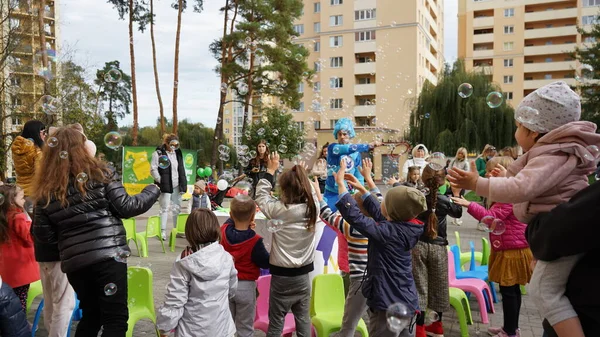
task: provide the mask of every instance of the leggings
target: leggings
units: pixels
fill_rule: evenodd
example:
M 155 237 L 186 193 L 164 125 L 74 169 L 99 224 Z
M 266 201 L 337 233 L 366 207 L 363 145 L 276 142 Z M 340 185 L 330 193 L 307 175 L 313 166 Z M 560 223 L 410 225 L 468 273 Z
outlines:
M 500 292 L 502 295 L 502 302 L 504 317 L 504 324 L 503 328 L 505 332 L 509 335 L 515 335 L 518 328 L 521 303 L 521 293 L 520 286 L 517 284 L 510 286 L 500 286 Z
M 29 288 L 30 288 L 30 284 L 25 285 L 13 288 L 14 293 L 16 294 L 20 301 L 23 311 L 26 312 L 26 306 Z

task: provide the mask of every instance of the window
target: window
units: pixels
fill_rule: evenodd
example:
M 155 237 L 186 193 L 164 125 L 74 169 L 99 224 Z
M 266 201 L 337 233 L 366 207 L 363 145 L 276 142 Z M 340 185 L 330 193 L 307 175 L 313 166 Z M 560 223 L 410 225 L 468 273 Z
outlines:
M 304 102 L 300 102 L 299 105 L 298 109 L 296 110 L 299 112 L 304 112 L 305 110 Z
M 583 0 L 583 6 L 585 7 L 600 6 L 600 0 Z
M 364 10 L 356 10 L 355 13 L 355 21 L 365 20 L 369 20 L 377 18 L 376 17 L 376 9 L 366 9 Z
M 297 123 L 296 121 L 296 126 L 299 130 L 303 131 L 301 130 L 304 130 L 304 123 L 303 121 L 299 121 Z
M 15 29 L 13 28 L 18 28 L 20 25 L 20 20 L 16 18 L 9 18 L 9 27 Z
M 230 119 L 228 118 L 226 119 L 225 120 L 225 124 L 230 124 Z
M 585 15 L 587 16 L 582 16 L 582 20 L 581 21 L 583 25 L 588 25 L 595 24 L 597 21 L 597 17 L 594 15 Z
M 504 59 L 504 67 L 513 67 L 513 59 Z
M 335 16 L 330 16 L 330 26 L 341 26 L 343 23 L 343 16 L 341 15 L 333 15 Z
M 229 134 L 229 128 L 226 128 L 225 130 L 225 134 Z
M 544 78 L 548 80 L 548 79 L 552 79 L 552 74 L 545 74 Z
M 341 36 L 331 36 L 330 39 L 330 47 L 341 47 L 343 44 L 343 37 Z
M 514 15 L 514 8 L 507 8 L 509 9 L 504 9 L 504 17 L 513 17 Z
M 343 0 L 330 0 L 330 4 L 333 5 L 339 5 L 343 4 Z
M 549 57 L 545 59 L 545 62 L 553 62 L 553 59 L 550 57 Z
M 335 124 L 337 123 L 338 119 L 334 119 L 330 120 L 330 128 L 333 129 L 335 128 Z
M 343 67 L 343 57 L 330 57 L 330 67 L 333 68 L 339 68 Z
M 504 42 L 504 51 L 506 51 L 513 50 L 514 46 L 514 42 Z
M 504 34 L 513 34 L 514 32 L 514 25 L 506 25 L 508 26 L 504 26 Z
M 368 41 L 375 40 L 376 38 L 376 32 L 374 31 L 364 31 L 362 32 L 356 32 L 355 35 L 355 41 L 359 42 L 360 41 Z
M 14 108 L 18 106 L 22 105 L 22 100 L 17 96 L 11 96 L 11 104 L 13 108 Z
M 21 121 L 20 117 L 16 116 L 13 116 L 12 119 L 12 125 L 17 126 L 18 126 L 22 125 L 22 121 Z
M 504 84 L 512 84 L 513 82 L 513 75 L 505 75 L 504 78 Z
M 300 82 L 298 86 L 298 93 L 304 93 L 304 82 Z
M 318 41 L 314 43 L 314 51 L 316 52 L 320 52 L 320 41 Z
M 10 79 L 10 85 L 13 86 L 19 86 L 21 85 L 21 81 L 20 77 L 15 76 L 11 76 Z
M 315 22 L 314 25 L 314 31 L 315 33 L 319 33 L 320 31 L 320 22 Z
M 584 38 L 584 43 L 595 43 L 596 41 L 595 37 L 589 36 L 588 36 Z
M 314 13 L 319 13 L 321 11 L 321 7 L 320 2 L 316 2 L 315 4 L 314 2 Z
M 331 78 L 330 79 L 330 88 L 334 89 L 343 88 L 343 78 L 337 77 L 333 77 Z
M 321 70 L 321 64 L 318 62 L 314 62 L 314 71 L 316 72 L 320 72 Z
M 334 99 L 330 99 L 330 109 L 342 109 L 343 105 L 343 99 L 341 98 L 336 98 Z
M 313 86 L 313 92 L 320 92 L 321 88 L 320 82 L 315 82 Z
M 358 84 L 370 84 L 371 82 L 371 78 L 367 77 L 365 78 L 359 78 L 358 80 Z
M 304 25 L 302 24 L 297 24 L 299 25 L 294 25 L 294 31 L 299 34 L 304 34 Z
M 314 129 L 317 130 L 321 128 L 320 125 L 320 121 L 314 121 Z
M 512 100 L 513 98 L 513 92 L 505 92 L 503 95 L 506 100 Z

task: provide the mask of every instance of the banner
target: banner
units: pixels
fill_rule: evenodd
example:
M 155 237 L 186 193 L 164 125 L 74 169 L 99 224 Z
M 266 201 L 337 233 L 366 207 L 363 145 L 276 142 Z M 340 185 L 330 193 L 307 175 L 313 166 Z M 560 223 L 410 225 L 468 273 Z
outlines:
M 132 195 L 140 193 L 144 187 L 155 182 L 150 173 L 152 153 L 157 149 L 154 147 L 142 147 L 124 146 L 123 151 L 122 174 L 123 184 L 129 194 Z M 195 181 L 196 171 L 197 151 L 181 149 L 182 152 L 188 185 L 186 194 L 190 194 L 193 189 L 193 184 Z M 189 195 L 184 195 L 184 199 L 189 197 Z

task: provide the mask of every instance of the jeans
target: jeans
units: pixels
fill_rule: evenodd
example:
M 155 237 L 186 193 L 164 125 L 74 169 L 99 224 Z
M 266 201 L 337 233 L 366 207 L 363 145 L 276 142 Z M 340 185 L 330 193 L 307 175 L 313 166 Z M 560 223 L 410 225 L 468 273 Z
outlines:
M 80 301 L 80 307 L 83 312 L 83 316 L 77 328 L 75 337 L 97 337 L 99 330 L 103 327 L 102 337 L 125 337 L 128 327 L 128 312 L 127 264 L 110 259 L 88 266 L 67 274 L 68 279 L 77 294 Z
M 175 228 L 177 223 L 177 217 L 180 212 L 181 206 L 181 196 L 179 192 L 179 187 L 174 187 L 173 193 L 161 193 L 159 200 L 160 209 L 161 225 L 161 230 L 166 232 L 169 212 L 173 218 L 173 228 Z

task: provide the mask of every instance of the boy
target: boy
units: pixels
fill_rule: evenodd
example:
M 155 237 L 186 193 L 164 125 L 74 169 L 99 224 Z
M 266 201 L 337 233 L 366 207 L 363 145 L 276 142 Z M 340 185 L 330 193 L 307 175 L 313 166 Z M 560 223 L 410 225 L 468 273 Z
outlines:
M 207 193 L 205 192 L 206 186 L 206 182 L 203 180 L 199 180 L 194 184 L 194 188 L 193 192 L 192 197 L 189 202 L 190 204 L 188 208 L 190 213 L 194 210 L 198 208 L 211 209 L 211 203 Z
M 230 217 L 221 228 L 221 243 L 225 250 L 233 256 L 235 267 L 238 272 L 238 285 L 235 296 L 230 301 L 230 308 L 237 330 L 237 336 L 246 337 L 254 335 L 254 320 L 256 308 L 256 282 L 260 273 L 260 268 L 269 269 L 269 254 L 265 248 L 262 238 L 253 231 L 256 208 L 254 201 L 248 195 L 239 195 L 232 199 L 230 207 Z

